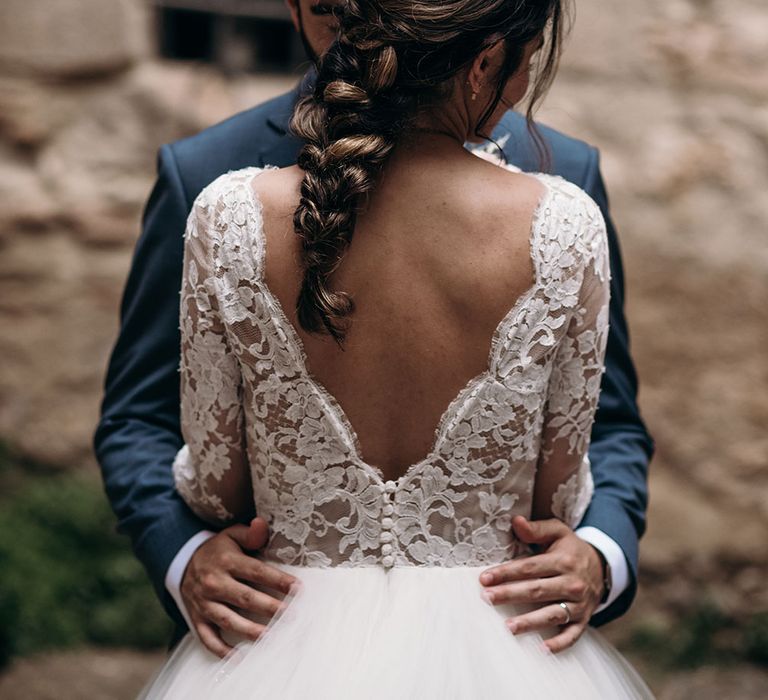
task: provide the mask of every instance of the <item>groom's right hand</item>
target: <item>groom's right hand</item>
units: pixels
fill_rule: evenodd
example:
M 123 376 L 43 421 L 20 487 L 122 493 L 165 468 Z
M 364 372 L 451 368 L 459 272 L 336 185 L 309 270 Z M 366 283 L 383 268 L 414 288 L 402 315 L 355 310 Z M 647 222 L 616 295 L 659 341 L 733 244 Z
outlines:
M 240 610 L 270 619 L 285 606 L 282 601 L 252 587 L 248 583 L 286 594 L 297 581 L 294 577 L 248 554 L 263 548 L 268 540 L 268 526 L 264 518 L 255 518 L 249 526 L 235 525 L 225 529 L 201 545 L 190 560 L 181 582 L 181 595 L 196 633 L 203 644 L 213 653 L 222 658 L 233 648 L 222 637 L 223 631 L 230 631 L 254 640 L 259 638 L 266 626 L 243 616 Z

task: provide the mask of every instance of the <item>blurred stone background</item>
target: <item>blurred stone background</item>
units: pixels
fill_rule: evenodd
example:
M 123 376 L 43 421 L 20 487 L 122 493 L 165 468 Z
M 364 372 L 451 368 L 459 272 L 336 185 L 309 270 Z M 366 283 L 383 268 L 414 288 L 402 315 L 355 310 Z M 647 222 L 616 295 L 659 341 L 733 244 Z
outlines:
M 633 348 L 641 379 L 641 405 L 658 447 L 652 468 L 649 528 L 641 546 L 642 590 L 630 615 L 605 630 L 645 672 L 662 698 L 768 698 L 768 239 L 768 9 L 763 0 L 647 0 L 631 3 L 578 0 L 575 27 L 558 80 L 539 114 L 540 120 L 598 146 L 624 253 Z M 29 480 L 77 479 L 99 489 L 90 442 L 97 419 L 106 362 L 117 331 L 119 302 L 140 225 L 141 211 L 153 181 L 156 149 L 163 143 L 188 135 L 289 88 L 301 71 L 300 49 L 290 39 L 277 2 L 271 24 L 227 15 L 206 38 L 207 52 L 195 52 L 194 40 L 169 49 L 168 25 L 159 26 L 158 8 L 143 0 L 3 0 L 0 7 L 0 453 L 0 507 L 9 515 L 29 493 Z M 2 698 L 132 698 L 163 654 L 112 646 L 152 647 L 160 637 L 150 634 L 133 643 L 105 633 L 82 635 L 83 647 L 68 652 L 44 647 L 68 646 L 78 635 L 62 636 L 62 643 L 15 645 L 14 634 L 29 621 L 17 598 L 5 605 L 17 616 L 3 617 L 3 569 L 0 569 L 0 661 L 14 659 L 0 678 Z M 7 522 L 11 529 L 36 512 L 27 506 Z M 0 541 L 0 564 L 16 555 Z M 180 56 L 186 60 L 160 58 L 160 49 Z M 249 3 L 220 0 L 220 9 Z

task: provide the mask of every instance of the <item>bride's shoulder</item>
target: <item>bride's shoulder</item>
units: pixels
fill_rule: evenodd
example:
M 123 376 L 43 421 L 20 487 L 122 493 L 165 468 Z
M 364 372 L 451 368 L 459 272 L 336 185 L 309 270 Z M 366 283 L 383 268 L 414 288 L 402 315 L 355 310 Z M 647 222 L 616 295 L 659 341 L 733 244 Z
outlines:
M 578 238 L 592 238 L 606 235 L 603 213 L 598 204 L 584 189 L 559 175 L 539 172 L 524 172 L 515 166 L 504 164 L 503 168 L 511 173 L 535 179 L 545 190 L 541 198 L 539 208 L 552 223 L 562 239 L 563 228 L 570 231 Z
M 500 172 L 507 174 L 506 182 L 519 188 L 521 183 L 528 183 L 528 187 L 535 189 L 533 182 L 537 182 L 543 198 L 548 195 L 552 200 L 551 204 L 557 204 L 560 209 L 567 209 L 576 208 L 587 209 L 599 215 L 599 207 L 589 194 L 579 186 L 559 175 L 533 171 L 524 171 L 515 165 L 504 162 L 498 155 L 498 153 L 480 148 L 472 151 L 474 155 L 497 166 Z
M 580 260 L 600 259 L 608 256 L 608 244 L 606 223 L 601 209 L 591 196 L 581 187 L 559 175 L 537 172 L 526 172 L 513 165 L 498 162 L 500 169 L 517 178 L 516 183 L 536 181 L 542 189 L 534 218 L 534 228 L 538 231 L 540 243 L 545 246 L 553 245 L 560 249 L 570 250 Z
M 463 177 L 462 187 L 467 196 L 459 201 L 467 200 L 475 205 L 477 211 L 486 214 L 480 218 L 487 225 L 502 224 L 502 228 L 506 228 L 505 222 L 527 218 L 547 196 L 549 187 L 532 174 L 527 173 L 514 166 L 503 163 L 489 154 L 475 151 L 473 154 L 479 158 L 471 165 L 470 177 Z

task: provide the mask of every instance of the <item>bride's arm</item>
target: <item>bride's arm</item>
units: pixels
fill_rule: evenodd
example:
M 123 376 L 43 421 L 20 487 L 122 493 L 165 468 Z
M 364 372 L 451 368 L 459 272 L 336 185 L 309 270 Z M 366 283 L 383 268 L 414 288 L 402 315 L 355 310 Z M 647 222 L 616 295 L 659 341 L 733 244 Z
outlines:
M 204 520 L 219 525 L 245 520 L 253 514 L 252 488 L 245 444 L 244 414 L 242 404 L 242 380 L 238 356 L 231 343 L 222 319 L 214 259 L 216 202 L 209 201 L 208 191 L 204 190 L 195 202 L 188 219 L 184 240 L 184 254 L 180 309 L 181 353 L 180 369 L 181 429 L 185 444 L 174 459 L 173 470 L 177 490 L 193 511 Z
M 608 246 L 604 219 L 593 201 L 585 197 L 586 204 L 572 220 L 579 221 L 583 227 L 573 251 L 574 263 L 565 274 L 564 285 L 578 286 L 575 302 L 570 309 L 565 309 L 567 329 L 556 350 L 545 409 L 541 449 L 533 500 L 533 518 L 538 519 L 557 517 L 573 528 L 579 524 L 590 502 L 593 486 L 588 453 L 591 432 L 600 393 L 609 323 L 610 276 Z

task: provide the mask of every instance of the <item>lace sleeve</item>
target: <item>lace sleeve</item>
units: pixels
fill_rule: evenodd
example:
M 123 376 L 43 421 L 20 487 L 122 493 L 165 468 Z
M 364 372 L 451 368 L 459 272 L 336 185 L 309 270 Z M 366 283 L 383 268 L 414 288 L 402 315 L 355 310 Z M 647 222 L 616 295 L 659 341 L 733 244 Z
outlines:
M 567 314 L 567 328 L 556 349 L 545 407 L 541 449 L 534 492 L 534 518 L 557 517 L 574 529 L 581 520 L 589 504 L 594 490 L 588 452 L 591 432 L 600 392 L 608 333 L 610 285 L 609 255 L 605 222 L 597 205 L 584 194 L 574 200 L 578 210 L 568 214 L 562 225 L 575 224 L 575 242 L 565 251 L 572 262 L 565 274 L 562 288 L 578 290 L 571 298 L 566 292 L 562 296 L 564 310 Z
M 180 371 L 181 429 L 185 444 L 174 459 L 173 470 L 177 490 L 193 511 L 201 518 L 218 526 L 236 520 L 245 520 L 254 508 L 245 447 L 244 413 L 242 406 L 242 384 L 238 357 L 231 347 L 220 313 L 219 298 L 217 294 L 218 278 L 224 273 L 214 262 L 215 236 L 214 224 L 216 204 L 206 201 L 205 190 L 196 201 L 188 219 L 184 239 L 184 255 L 180 310 L 181 352 Z

